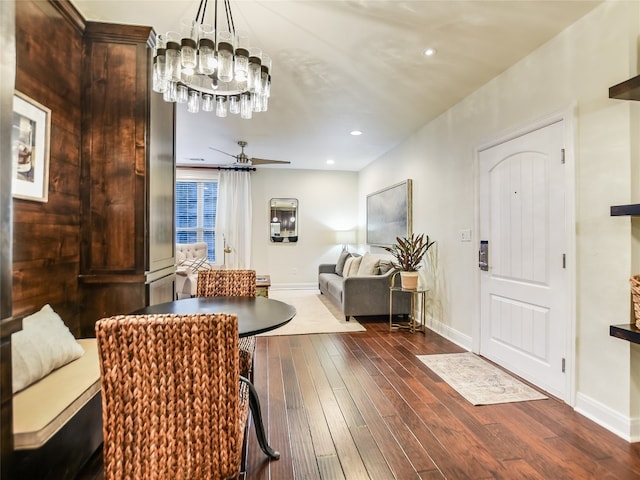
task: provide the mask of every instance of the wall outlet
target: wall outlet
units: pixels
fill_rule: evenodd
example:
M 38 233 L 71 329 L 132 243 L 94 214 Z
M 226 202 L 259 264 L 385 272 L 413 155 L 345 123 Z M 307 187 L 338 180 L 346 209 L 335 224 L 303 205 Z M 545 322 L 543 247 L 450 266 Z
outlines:
M 460 230 L 460 241 L 463 242 L 471 242 L 471 229 L 462 229 L 464 230 Z

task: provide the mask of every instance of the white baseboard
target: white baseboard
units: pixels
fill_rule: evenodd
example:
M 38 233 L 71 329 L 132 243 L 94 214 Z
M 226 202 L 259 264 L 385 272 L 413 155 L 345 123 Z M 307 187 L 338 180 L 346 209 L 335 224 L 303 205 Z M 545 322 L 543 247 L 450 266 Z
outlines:
M 270 287 L 271 290 L 301 290 L 318 289 L 318 285 L 317 282 L 309 282 L 307 283 L 282 283 L 272 284 Z
M 578 392 L 576 398 L 575 412 L 576 411 L 605 428 L 623 439 L 631 443 L 640 441 L 640 418 L 631 418 L 625 416 L 592 398 L 582 393 Z
M 427 327 L 450 341 L 471 352 L 472 346 L 471 337 L 461 333 L 447 325 L 433 319 L 427 320 Z

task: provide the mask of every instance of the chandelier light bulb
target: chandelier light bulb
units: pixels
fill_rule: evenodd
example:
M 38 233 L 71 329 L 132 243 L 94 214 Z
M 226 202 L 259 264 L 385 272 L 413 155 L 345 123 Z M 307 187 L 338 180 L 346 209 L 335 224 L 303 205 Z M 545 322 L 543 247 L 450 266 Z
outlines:
M 202 110 L 206 112 L 212 112 L 214 108 L 213 106 L 214 104 L 214 99 L 212 94 L 204 93 L 206 94 L 202 94 Z
M 227 101 L 226 97 L 220 95 L 216 97 L 216 116 L 223 118 L 227 116 Z

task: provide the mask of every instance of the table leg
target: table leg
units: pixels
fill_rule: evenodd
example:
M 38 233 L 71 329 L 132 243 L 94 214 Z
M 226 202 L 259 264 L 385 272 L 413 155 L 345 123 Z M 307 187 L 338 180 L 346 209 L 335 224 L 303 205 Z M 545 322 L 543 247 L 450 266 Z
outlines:
M 249 380 L 241 376 L 241 380 L 245 382 L 249 389 L 249 404 L 255 426 L 257 439 L 260 447 L 266 455 L 273 459 L 280 459 L 280 453 L 276 451 L 271 447 L 269 446 L 264 426 L 261 410 L 259 398 L 254 386 Z

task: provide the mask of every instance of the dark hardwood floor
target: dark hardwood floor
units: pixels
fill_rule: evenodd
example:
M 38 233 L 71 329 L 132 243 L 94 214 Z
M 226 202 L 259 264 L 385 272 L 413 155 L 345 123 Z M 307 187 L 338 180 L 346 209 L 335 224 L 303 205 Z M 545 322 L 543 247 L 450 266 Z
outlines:
M 279 460 L 269 462 L 257 445 L 253 428 L 249 435 L 245 479 L 326 479 L 330 480 L 391 479 L 640 479 L 640 443 L 629 444 L 555 399 L 473 407 L 416 358 L 416 354 L 460 352 L 461 348 L 432 332 L 425 335 L 388 331 L 388 325 L 382 318 L 378 321 L 360 319 L 368 331 L 359 333 L 264 337 L 258 338 L 254 382 L 260 396 L 271 445 L 282 454 Z M 78 479 L 103 479 L 101 460 L 97 458 Z

